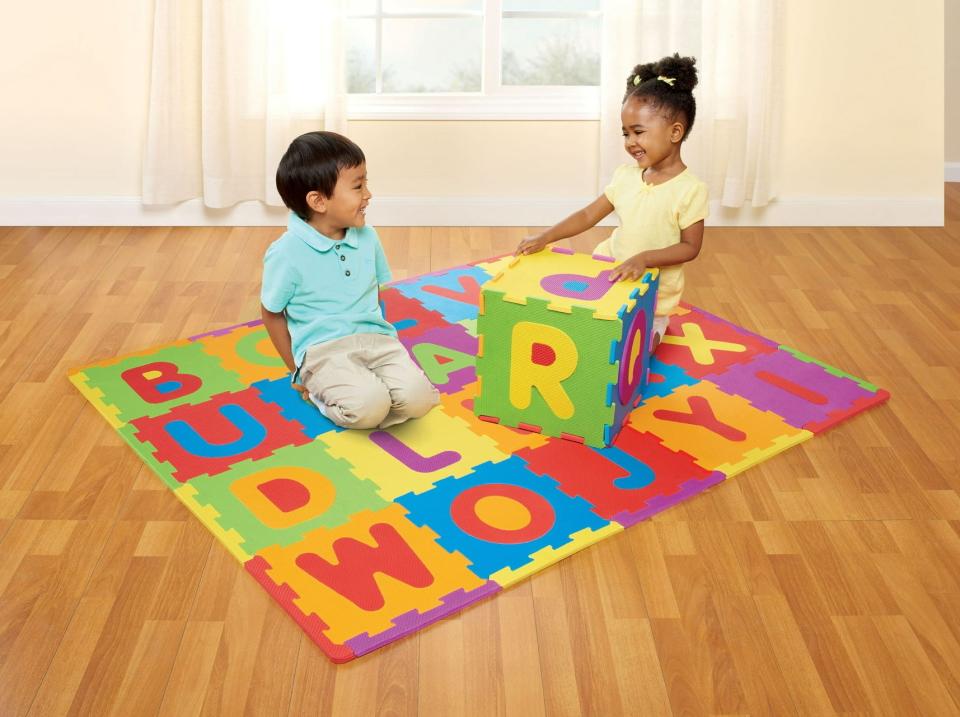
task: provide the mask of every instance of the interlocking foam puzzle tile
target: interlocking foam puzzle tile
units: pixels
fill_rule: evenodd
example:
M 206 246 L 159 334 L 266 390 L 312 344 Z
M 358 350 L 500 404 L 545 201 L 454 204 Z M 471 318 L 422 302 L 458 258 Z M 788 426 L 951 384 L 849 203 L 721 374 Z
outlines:
M 112 423 L 116 426 L 144 416 L 159 416 L 188 399 L 191 403 L 200 403 L 219 393 L 243 389 L 247 386 L 237 373 L 222 365 L 220 358 L 206 353 L 202 344 L 188 341 L 179 341 L 169 345 L 89 366 L 70 377 L 82 393 L 95 403 L 104 415 L 113 415 L 115 419 Z
M 679 305 L 673 310 L 672 314 L 678 315 L 682 315 L 694 312 L 703 317 L 727 326 L 739 334 L 750 336 L 754 341 L 776 347 L 777 343 L 769 339 L 703 309 L 681 301 Z
M 473 336 L 461 324 L 451 324 L 441 328 L 432 328 L 418 335 L 410 337 L 400 336 L 401 341 L 408 351 L 430 380 L 443 393 L 456 392 L 477 379 L 475 369 L 478 340 Z
M 629 281 L 611 282 L 609 278 L 614 266 L 607 258 L 578 253 L 562 248 L 555 247 L 530 255 L 515 257 L 500 274 L 496 275 L 484 288 L 502 294 L 506 301 L 524 303 L 530 296 L 548 300 L 550 308 L 560 311 L 569 311 L 572 306 L 587 308 L 598 318 L 615 318 L 622 307 L 633 308 L 636 294 L 646 292 L 649 282 L 657 278 L 658 270 L 650 268 L 642 281 Z
M 771 353 L 757 355 L 748 363 L 734 365 L 721 373 L 707 375 L 704 379 L 713 383 L 724 392 L 746 398 L 755 408 L 775 413 L 788 423 L 799 428 L 806 428 L 811 425 L 820 425 L 836 413 L 845 411 L 858 402 L 873 397 L 876 393 L 869 391 L 850 379 L 830 374 L 821 365 L 801 361 L 788 352 L 779 350 Z
M 614 405 L 604 405 L 604 399 L 617 383 L 618 365 L 611 363 L 611 346 L 622 339 L 622 329 L 618 321 L 594 319 L 595 308 L 575 306 L 568 312 L 552 310 L 547 299 L 527 297 L 522 304 L 507 300 L 502 293 L 485 290 L 484 313 L 491 319 L 481 345 L 490 347 L 477 358 L 478 375 L 506 377 L 514 372 L 524 377 L 521 381 L 510 380 L 482 382 L 477 404 L 478 414 L 492 417 L 512 426 L 532 425 L 551 435 L 566 433 L 584 437 L 588 443 L 603 443 L 605 431 L 615 420 Z M 517 341 L 527 341 L 532 348 L 541 341 L 550 346 L 556 359 L 551 368 L 567 369 L 567 378 L 552 391 L 534 390 L 533 386 L 540 383 L 539 365 L 525 359 L 531 353 L 513 345 Z M 515 397 L 517 386 L 527 387 L 522 399 L 530 399 L 525 407 L 518 408 Z M 514 346 L 512 351 L 502 350 L 503 346 Z M 580 339 L 576 344 L 570 336 L 576 336 Z M 573 372 L 574 366 L 586 367 Z
M 189 337 L 188 341 L 199 341 L 206 338 L 224 336 L 238 330 L 246 328 L 253 328 L 262 325 L 262 320 L 258 319 L 206 332 Z
M 277 405 L 280 409 L 281 415 L 287 420 L 299 424 L 306 436 L 313 438 L 329 431 L 338 431 L 342 430 L 317 410 L 312 403 L 303 399 L 301 394 L 292 390 L 290 376 L 285 377 L 270 381 L 266 380 L 256 382 L 252 385 L 258 392 L 261 399 L 265 402 Z
M 710 315 L 692 308 L 685 314 L 677 314 L 672 317 L 656 355 L 660 362 L 681 367 L 689 376 L 700 379 L 707 375 L 720 372 L 732 365 L 747 362 L 758 354 L 776 351 L 777 344 L 725 322 L 716 320 Z
M 299 425 L 283 418 L 278 406 L 263 401 L 258 391 L 252 387 L 233 394 L 219 394 L 198 405 L 186 404 L 179 406 L 160 416 L 136 419 L 130 422 L 137 429 L 136 438 L 140 443 L 150 443 L 155 449 L 153 455 L 157 460 L 170 465 L 172 478 L 182 483 L 200 475 L 221 473 L 242 460 L 264 458 L 283 446 L 307 444 L 310 440 Z
M 659 360 L 655 354 L 651 358 L 648 384 L 641 399 L 635 403 L 635 408 L 643 401 L 655 396 L 667 396 L 680 386 L 685 385 L 693 385 L 699 380 L 688 375 L 681 367 L 667 364 Z
M 357 476 L 350 462 L 333 457 L 319 441 L 281 448 L 265 458 L 243 461 L 231 467 L 231 480 L 225 482 L 220 475 L 200 475 L 176 490 L 192 508 L 210 507 L 216 513 L 209 516 L 223 532 L 233 532 L 239 541 L 237 545 L 250 557 L 259 550 L 270 545 L 285 546 L 299 541 L 307 533 L 319 527 L 334 528 L 348 520 L 352 514 L 365 510 L 380 510 L 390 505 L 378 496 L 378 486 L 368 479 Z
M 450 476 L 460 477 L 469 473 L 474 466 L 488 461 L 497 462 L 507 459 L 508 455 L 502 452 L 491 438 L 473 431 L 467 422 L 455 416 L 449 416 L 441 405 L 420 419 L 404 423 L 386 430 L 355 430 L 322 434 L 316 439 L 326 445 L 330 455 L 350 461 L 361 475 L 369 478 L 378 485 L 380 497 L 390 501 L 407 492 L 422 492 L 428 490 L 438 481 Z
M 654 434 L 670 450 L 688 452 L 698 464 L 711 471 L 720 471 L 730 476 L 757 462 L 764 455 L 770 455 L 812 436 L 810 432 L 790 426 L 777 415 L 759 410 L 743 398 L 724 393 L 706 380 L 691 386 L 682 386 L 666 397 L 653 397 L 645 402 L 629 416 L 630 425 L 634 430 Z
M 409 298 L 394 287 L 380 289 L 380 302 L 386 319 L 392 323 L 397 330 L 400 339 L 404 340 L 412 338 L 432 329 L 445 327 L 450 324 L 440 313 L 428 309 L 415 299 Z
M 552 439 L 545 446 L 517 451 L 517 455 L 526 461 L 530 471 L 549 476 L 558 482 L 560 490 L 569 495 L 580 497 L 587 501 L 598 515 L 628 526 L 651 514 L 651 501 L 659 498 L 662 507 L 672 504 L 669 499 L 680 494 L 685 483 L 706 481 L 715 475 L 714 483 L 724 477 L 718 472 L 711 472 L 697 464 L 691 456 L 682 451 L 672 451 L 661 444 L 655 436 L 637 431 L 630 426 L 625 426 L 612 446 L 587 452 L 572 442 Z
M 379 511 L 362 511 L 352 515 L 347 522 L 333 529 L 319 528 L 309 533 L 300 541 L 288 546 L 270 546 L 257 553 L 272 566 L 267 572 L 276 584 L 287 583 L 299 597 L 293 601 L 304 614 L 314 613 L 327 625 L 326 636 L 334 643 L 343 643 L 360 634 L 375 635 L 394 627 L 393 619 L 412 610 L 423 613 L 441 606 L 442 598 L 456 591 L 481 589 L 487 582 L 471 571 L 464 556 L 444 549 L 436 541 L 436 533 L 428 527 L 416 525 L 408 520 L 401 505 L 395 503 Z
M 838 378 L 850 380 L 868 392 L 867 395 L 858 398 L 845 408 L 831 411 L 825 420 L 807 423 L 804 428 L 814 433 L 821 433 L 835 426 L 844 420 L 872 407 L 887 401 L 890 397 L 889 392 L 839 369 L 830 366 L 790 347 L 780 345 L 780 350 L 788 353 L 804 363 L 814 364 L 822 368 L 829 374 Z
M 421 302 L 423 306 L 442 315 L 447 322 L 454 323 L 466 319 L 476 318 L 480 286 L 491 277 L 484 269 L 478 266 L 465 266 L 393 284 L 400 293 Z
M 515 259 L 515 255 L 511 254 L 506 254 L 501 256 L 477 262 L 473 262 L 470 266 L 475 266 L 482 269 L 491 277 L 495 276 L 504 270 Z
M 276 353 L 265 327 L 260 323 L 253 326 L 239 326 L 226 333 L 196 338 L 195 342 L 203 347 L 204 352 L 219 359 L 220 364 L 223 368 L 236 374 L 243 385 L 248 385 L 257 381 L 275 379 L 288 376 L 289 372 L 283 361 Z
M 161 479 L 333 661 L 344 662 L 388 644 L 490 596 L 573 553 L 694 496 L 761 461 L 889 398 L 887 391 L 687 304 L 677 308 L 666 340 L 650 364 L 651 382 L 611 446 L 600 449 L 480 420 L 473 411 L 478 385 L 471 377 L 479 285 L 515 260 L 508 255 L 386 287 L 380 295 L 403 340 L 442 388 L 441 405 L 424 418 L 381 431 L 349 431 L 337 428 L 294 391 L 264 338 L 259 320 L 217 330 L 74 370 L 69 378 Z
M 455 394 L 441 394 L 442 410 L 449 415 L 458 417 L 467 422 L 473 432 L 488 436 L 493 440 L 501 451 L 508 454 L 514 453 L 523 448 L 540 446 L 547 442 L 548 438 L 537 432 L 524 430 L 502 425 L 498 423 L 483 421 L 477 417 L 473 409 L 478 387 L 477 383 L 471 383 Z
M 582 499 L 564 494 L 551 478 L 530 473 L 520 458 L 513 456 L 504 462 L 479 464 L 469 475 L 448 478 L 437 482 L 432 490 L 418 494 L 410 493 L 396 498 L 408 511 L 408 518 L 417 525 L 428 526 L 438 534 L 438 543 L 447 550 L 465 555 L 473 572 L 485 579 L 504 569 L 517 570 L 529 564 L 533 553 L 547 547 L 559 550 L 570 542 L 572 536 L 585 528 L 596 531 L 608 526 L 610 522 L 592 512 L 588 503 Z

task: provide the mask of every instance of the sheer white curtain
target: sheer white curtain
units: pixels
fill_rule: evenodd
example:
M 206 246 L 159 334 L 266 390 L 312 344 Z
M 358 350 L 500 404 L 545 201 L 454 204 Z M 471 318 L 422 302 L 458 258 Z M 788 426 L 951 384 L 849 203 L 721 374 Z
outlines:
M 709 186 L 711 198 L 726 207 L 764 206 L 777 195 L 776 177 L 779 130 L 780 77 L 774 43 L 779 24 L 781 0 L 604 0 L 602 56 L 599 188 L 604 188 L 615 167 L 629 160 L 622 147 L 620 109 L 628 75 L 636 64 L 654 61 L 675 52 L 696 57 L 700 83 L 694 91 L 698 111 L 692 132 L 683 149 L 684 162 Z
M 260 200 L 273 205 L 282 205 L 275 187 L 275 167 L 290 141 L 300 133 L 318 129 L 344 131 L 346 98 L 341 0 L 202 0 L 198 2 L 156 0 L 153 39 L 150 97 L 143 171 L 143 203 L 163 205 L 201 197 L 207 207 L 224 208 L 246 200 Z

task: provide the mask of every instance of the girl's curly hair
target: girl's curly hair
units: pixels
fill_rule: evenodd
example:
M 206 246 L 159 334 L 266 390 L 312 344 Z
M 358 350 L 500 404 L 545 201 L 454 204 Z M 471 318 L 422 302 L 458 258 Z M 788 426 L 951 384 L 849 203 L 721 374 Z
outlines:
M 695 57 L 680 57 L 679 52 L 655 62 L 637 65 L 627 79 L 623 102 L 636 98 L 656 109 L 665 109 L 672 120 L 681 116 L 685 128 L 683 140 L 687 138 L 693 126 L 696 113 L 696 102 L 692 92 L 698 81 Z

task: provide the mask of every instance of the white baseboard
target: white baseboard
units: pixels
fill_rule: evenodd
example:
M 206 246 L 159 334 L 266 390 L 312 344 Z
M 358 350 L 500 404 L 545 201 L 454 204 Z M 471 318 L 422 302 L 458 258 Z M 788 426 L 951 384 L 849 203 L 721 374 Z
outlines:
M 283 226 L 286 222 L 286 209 L 268 207 L 257 201 L 245 202 L 228 209 L 208 209 L 198 199 L 163 207 L 144 206 L 138 197 L 35 197 L 16 199 L 0 199 L 0 225 L 13 226 Z M 712 201 L 707 226 L 942 226 L 944 222 L 944 200 L 941 196 L 912 198 L 848 198 L 792 197 L 778 200 L 762 208 L 724 209 Z M 592 201 L 590 197 L 565 199 L 480 197 L 374 197 L 367 218 L 373 226 L 549 226 Z M 600 225 L 615 226 L 617 221 L 612 215 Z
M 816 226 L 863 226 L 867 227 L 914 226 L 944 226 L 944 197 L 896 198 L 843 198 L 797 197 L 774 201 L 765 207 L 757 208 L 748 207 L 739 209 L 720 207 L 718 202 L 711 202 L 710 217 L 707 221 L 707 226 L 767 226 L 771 227 Z
M 945 162 L 945 175 L 944 180 L 947 182 L 960 182 L 960 162 Z

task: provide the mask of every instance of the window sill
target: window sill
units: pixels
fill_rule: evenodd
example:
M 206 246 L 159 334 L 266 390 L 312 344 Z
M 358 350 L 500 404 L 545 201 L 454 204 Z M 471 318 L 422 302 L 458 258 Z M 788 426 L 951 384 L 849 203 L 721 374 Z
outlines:
M 576 87 L 557 91 L 552 88 L 531 88 L 542 92 L 507 93 L 495 95 L 485 95 L 469 93 L 433 94 L 351 94 L 347 102 L 347 118 L 354 120 L 599 120 L 599 87 Z

